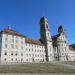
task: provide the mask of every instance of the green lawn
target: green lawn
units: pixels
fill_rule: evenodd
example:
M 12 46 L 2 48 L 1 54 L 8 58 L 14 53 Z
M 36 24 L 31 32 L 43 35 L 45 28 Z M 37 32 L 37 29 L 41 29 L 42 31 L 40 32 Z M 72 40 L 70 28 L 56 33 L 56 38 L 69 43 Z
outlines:
M 64 62 L 59 62 L 65 64 L 74 65 L 75 67 L 75 61 L 62 61 Z
M 9 65 L 0 65 L 0 73 L 75 73 L 75 69 L 68 69 L 67 67 L 61 66 L 55 64 L 47 63 L 34 63 L 30 64 L 23 64 Z

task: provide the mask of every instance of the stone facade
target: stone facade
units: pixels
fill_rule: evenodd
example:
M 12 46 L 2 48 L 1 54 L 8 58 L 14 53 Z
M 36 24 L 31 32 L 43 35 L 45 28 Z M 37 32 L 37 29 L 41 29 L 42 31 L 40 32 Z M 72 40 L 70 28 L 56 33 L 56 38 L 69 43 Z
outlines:
M 9 27 L 0 32 L 0 58 L 1 62 L 39 62 L 54 61 L 75 61 L 75 53 L 74 48 L 71 48 L 73 47 L 68 45 L 66 36 L 64 30 L 62 26 L 59 26 L 58 30 L 58 34 L 54 36 L 51 36 L 51 34 L 49 24 L 47 18 L 43 17 L 40 20 L 40 39 L 38 40 L 34 40 L 23 35 L 22 34 L 15 31 L 10 28 Z

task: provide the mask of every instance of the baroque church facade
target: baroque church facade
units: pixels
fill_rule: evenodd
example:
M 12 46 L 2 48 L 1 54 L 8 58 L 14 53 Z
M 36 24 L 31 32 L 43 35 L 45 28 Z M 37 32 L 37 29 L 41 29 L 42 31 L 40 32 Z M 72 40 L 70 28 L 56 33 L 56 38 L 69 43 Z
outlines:
M 48 19 L 44 17 L 43 16 L 40 20 L 40 39 L 38 40 L 34 40 L 23 35 L 21 33 L 17 32 L 9 27 L 5 29 L 0 32 L 0 61 L 5 63 L 6 62 L 14 62 L 12 63 L 17 62 L 42 62 L 57 61 L 75 61 L 75 48 L 74 48 L 75 46 L 73 45 L 68 45 L 68 43 L 66 35 L 62 26 L 59 26 L 58 30 L 58 34 L 53 36 L 51 36 L 50 28 L 49 26 Z

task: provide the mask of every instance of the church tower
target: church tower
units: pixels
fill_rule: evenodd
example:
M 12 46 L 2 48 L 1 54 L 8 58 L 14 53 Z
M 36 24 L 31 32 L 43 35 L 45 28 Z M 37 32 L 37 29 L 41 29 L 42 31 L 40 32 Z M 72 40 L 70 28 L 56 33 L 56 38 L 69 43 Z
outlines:
M 64 29 L 62 25 L 60 25 L 58 29 L 59 37 L 58 35 L 57 41 L 57 45 L 59 58 L 59 61 L 68 61 L 69 59 L 68 55 L 69 51 L 69 47 L 67 43 L 67 39 Z
M 46 61 L 52 61 L 54 57 L 53 50 L 53 48 L 51 36 L 50 32 L 49 25 L 47 18 L 43 17 L 40 19 L 40 34 L 42 43 L 45 45 L 46 58 Z

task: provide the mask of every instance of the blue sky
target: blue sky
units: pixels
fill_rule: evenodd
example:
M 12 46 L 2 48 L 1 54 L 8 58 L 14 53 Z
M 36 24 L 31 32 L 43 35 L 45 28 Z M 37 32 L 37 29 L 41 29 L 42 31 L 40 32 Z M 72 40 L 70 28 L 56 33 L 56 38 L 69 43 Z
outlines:
M 46 16 L 47 17 L 49 21 L 51 34 L 53 35 L 57 34 L 57 32 L 58 26 L 62 24 L 66 33 L 66 34 L 68 38 L 69 44 L 75 43 L 75 0 L 0 0 L 0 30 L 4 29 L 5 28 L 9 25 L 15 30 L 22 33 L 23 34 L 34 39 L 39 39 L 40 37 L 40 33 L 39 35 L 40 28 L 39 21 L 42 16 Z

